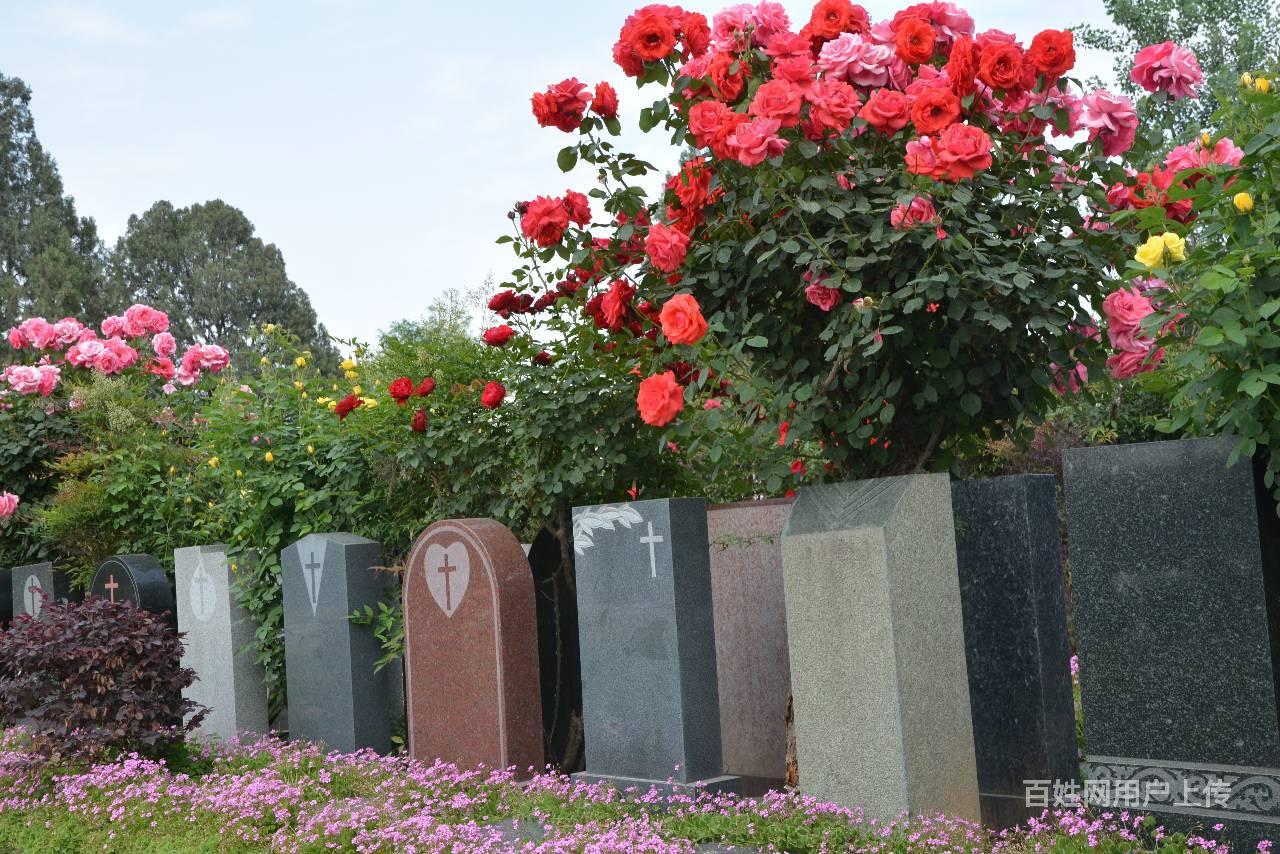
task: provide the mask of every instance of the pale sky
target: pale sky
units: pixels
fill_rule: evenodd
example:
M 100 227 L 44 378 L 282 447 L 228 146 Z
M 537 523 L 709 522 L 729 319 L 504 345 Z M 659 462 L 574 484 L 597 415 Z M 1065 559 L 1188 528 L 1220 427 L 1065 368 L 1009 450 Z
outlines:
M 92 216 L 110 246 L 129 219 L 164 198 L 181 207 L 218 197 L 244 210 L 262 239 L 281 247 L 291 278 L 308 292 L 322 322 L 337 336 L 369 339 L 396 319 L 421 317 L 434 294 L 447 287 L 475 287 L 490 271 L 500 284 L 513 265 L 514 255 L 492 242 L 510 226 L 505 214 L 515 201 L 589 186 L 590 174 L 583 166 L 567 177 L 555 165 L 555 153 L 573 138 L 557 130 L 538 127 L 530 112 L 530 94 L 572 75 L 589 85 L 606 78 L 620 91 L 625 147 L 665 168 L 676 155 L 658 132 L 646 136 L 634 128 L 638 111 L 661 94 L 656 87 L 642 93 L 612 64 L 610 50 L 624 19 L 640 2 L 395 2 L 388 0 L 287 0 L 206 3 L 151 0 L 67 3 L 38 0 L 0 0 L 0 73 L 24 79 L 34 91 L 32 107 L 40 140 L 54 156 L 81 215 Z M 1009 0 L 963 3 L 981 31 L 992 27 L 1015 33 L 1027 43 L 1039 29 L 1108 23 L 1101 0 L 1044 5 Z M 1081 51 L 1076 75 L 1109 77 L 1110 58 Z M 813 3 L 783 0 L 796 30 L 806 20 Z M 908 4 L 866 3 L 873 22 Z M 725 3 L 684 5 L 710 17 Z

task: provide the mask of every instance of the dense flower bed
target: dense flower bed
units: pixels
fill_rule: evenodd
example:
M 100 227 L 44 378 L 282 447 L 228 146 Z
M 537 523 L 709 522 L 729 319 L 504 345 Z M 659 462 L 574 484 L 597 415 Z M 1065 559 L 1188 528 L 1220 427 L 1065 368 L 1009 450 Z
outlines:
M 1075 811 L 1047 816 L 1023 834 L 996 836 L 965 820 L 937 817 L 878 822 L 851 811 L 790 792 L 749 800 L 730 796 L 660 797 L 653 793 L 630 801 L 603 785 L 589 786 L 550 772 L 518 784 L 510 772 L 464 771 L 442 762 L 430 765 L 399 757 L 380 757 L 368 752 L 326 755 L 312 745 L 264 739 L 251 744 L 196 749 L 184 759 L 184 772 L 133 755 L 84 769 L 51 768 L 23 746 L 23 733 L 14 729 L 0 741 L 0 847 L 28 852 L 80 850 L 253 851 L 360 851 L 691 852 L 699 842 L 722 842 L 791 851 L 928 852 L 1133 850 L 1228 852 L 1212 842 L 1145 832 L 1146 843 L 1134 834 L 1144 819 L 1124 813 L 1090 817 Z M 505 829 L 514 820 L 531 840 L 513 842 Z

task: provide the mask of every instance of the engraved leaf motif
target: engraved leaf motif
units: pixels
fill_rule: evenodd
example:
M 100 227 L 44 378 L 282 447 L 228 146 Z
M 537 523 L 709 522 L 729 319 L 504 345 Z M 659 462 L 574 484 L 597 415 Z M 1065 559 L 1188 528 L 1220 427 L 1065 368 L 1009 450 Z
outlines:
M 629 529 L 634 524 L 643 522 L 641 515 L 629 503 L 619 505 L 605 505 L 594 508 L 586 508 L 573 519 L 573 538 L 575 554 L 582 555 L 588 547 L 594 546 L 594 533 L 603 530 L 614 530 L 615 525 Z

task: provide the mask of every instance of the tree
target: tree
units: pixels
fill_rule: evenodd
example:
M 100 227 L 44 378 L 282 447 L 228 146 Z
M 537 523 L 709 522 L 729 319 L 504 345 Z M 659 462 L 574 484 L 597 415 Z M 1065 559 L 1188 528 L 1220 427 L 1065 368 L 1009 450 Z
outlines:
M 0 75 L 0 331 L 30 315 L 43 315 L 55 320 L 74 315 L 101 315 L 111 302 L 111 294 L 104 290 L 102 250 L 94 220 L 77 216 L 73 198 L 63 194 L 63 186 L 56 164 L 39 143 L 30 109 L 31 90 L 21 79 Z
M 1083 25 L 1075 29 L 1082 45 L 1114 53 L 1114 72 L 1120 89 L 1133 96 L 1142 90 L 1128 77 L 1135 52 L 1146 46 L 1171 41 L 1193 49 L 1205 76 L 1205 92 L 1231 91 L 1238 75 L 1270 66 L 1280 54 L 1280 4 L 1274 0 L 1261 4 L 1238 0 L 1205 3 L 1200 0 L 1103 0 L 1114 26 L 1110 28 Z M 1210 118 L 1219 105 L 1215 97 L 1205 97 L 1197 101 L 1149 102 L 1143 126 L 1166 131 L 1173 146 L 1185 142 L 1202 129 L 1211 126 Z
M 277 324 L 297 334 L 322 369 L 335 367 L 339 358 L 305 293 L 288 276 L 280 249 L 254 236 L 254 226 L 240 210 L 218 199 L 186 208 L 176 208 L 168 201 L 157 202 L 141 216 L 130 216 L 125 234 L 120 238 L 110 259 L 109 276 L 114 287 L 123 295 L 123 304 L 142 302 L 168 312 L 178 337 L 218 342 L 236 354 L 247 351 L 252 334 L 266 323 Z

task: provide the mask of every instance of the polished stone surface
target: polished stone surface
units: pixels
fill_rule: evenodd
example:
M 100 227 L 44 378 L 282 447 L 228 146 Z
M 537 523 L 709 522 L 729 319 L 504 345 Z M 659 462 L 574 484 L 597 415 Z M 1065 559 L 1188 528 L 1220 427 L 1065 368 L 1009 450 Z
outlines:
M 556 762 L 567 773 L 583 769 L 582 689 L 581 658 L 579 642 L 578 606 L 575 591 L 571 543 L 568 548 L 569 558 L 567 568 L 560 540 L 551 531 L 543 529 L 534 539 L 527 554 L 533 575 L 538 629 L 539 668 L 541 677 L 542 723 L 548 760 Z
M 947 475 L 916 475 L 802 488 L 783 535 L 782 551 L 801 791 L 821 799 L 864 809 L 869 817 L 890 819 L 902 811 L 937 812 L 978 820 L 979 803 L 950 487 Z
M 168 576 L 163 567 L 153 556 L 145 554 L 128 554 L 109 557 L 101 563 L 95 572 L 89 588 L 90 593 L 110 600 L 128 602 L 164 617 L 175 630 L 177 625 L 173 593 Z
M 374 570 L 381 560 L 381 544 L 347 533 L 309 535 L 281 552 L 289 731 L 290 737 L 322 742 L 331 749 L 348 752 L 367 747 L 385 753 L 391 749 L 390 695 L 394 689 L 394 672 L 389 667 L 375 673 L 374 665 L 384 653 L 370 626 L 352 624 L 348 616 L 367 605 L 375 609 L 396 580 L 392 574 Z
M 1065 589 L 1055 477 L 1051 475 L 1019 475 L 952 483 L 952 490 L 971 702 L 983 823 L 991 827 L 1008 827 L 1040 813 L 1040 807 L 1027 808 L 1025 780 L 1079 780 Z
M 518 774 L 542 769 L 544 758 L 533 576 L 521 545 L 506 527 L 491 519 L 446 520 L 431 525 L 420 535 L 407 560 L 404 591 L 409 748 L 413 756 L 429 764 L 440 758 L 463 767 L 516 768 Z
M 723 779 L 714 628 L 705 501 L 693 499 L 671 499 L 577 508 L 573 512 L 583 676 L 587 780 L 612 779 L 624 787 L 670 780 L 677 785 L 712 780 L 720 787 L 734 786 L 736 781 Z

